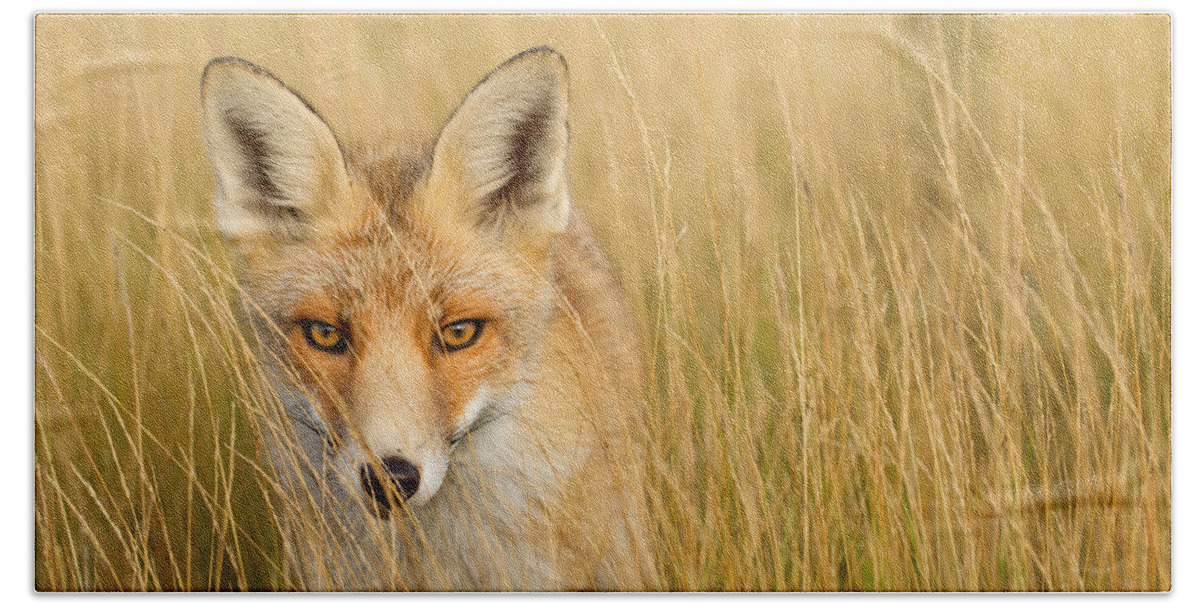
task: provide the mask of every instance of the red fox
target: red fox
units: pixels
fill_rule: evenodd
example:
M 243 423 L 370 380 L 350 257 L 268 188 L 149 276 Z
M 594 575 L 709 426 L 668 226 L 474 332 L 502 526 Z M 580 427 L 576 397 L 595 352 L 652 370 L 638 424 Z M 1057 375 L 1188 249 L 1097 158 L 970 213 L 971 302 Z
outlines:
M 556 50 L 540 47 L 521 52 L 487 75 L 454 111 L 428 150 L 415 154 L 343 145 L 311 106 L 264 69 L 238 58 L 216 57 L 204 69 L 202 92 L 205 140 L 216 177 L 218 226 L 235 254 L 239 285 L 261 344 L 264 367 L 273 373 L 300 447 L 300 457 L 287 457 L 281 445 L 266 446 L 328 520 L 326 527 L 295 525 L 291 540 L 307 589 L 534 590 L 633 590 L 653 588 L 642 458 L 638 440 L 644 408 L 637 330 L 610 266 L 568 195 L 566 168 L 568 140 L 566 62 Z

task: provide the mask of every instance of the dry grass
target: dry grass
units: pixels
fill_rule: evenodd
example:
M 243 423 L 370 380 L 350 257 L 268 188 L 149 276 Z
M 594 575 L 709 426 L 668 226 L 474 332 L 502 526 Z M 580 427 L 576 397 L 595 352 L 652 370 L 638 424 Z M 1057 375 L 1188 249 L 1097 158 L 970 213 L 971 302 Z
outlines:
M 268 67 L 306 96 L 346 140 L 376 138 L 381 127 L 429 138 L 471 84 L 515 51 L 546 42 L 565 52 L 572 67 L 572 194 L 612 253 L 645 329 L 651 387 L 648 499 L 655 517 L 658 568 L 669 589 L 858 590 L 1161 590 L 1170 588 L 1171 188 L 1169 18 L 1165 16 L 829 16 L 799 17 L 170 17 L 41 16 L 36 31 L 36 436 L 36 580 L 38 589 L 287 589 L 299 584 L 281 549 L 279 485 L 262 467 L 257 445 L 278 405 L 258 366 L 211 210 L 212 178 L 200 142 L 198 77 L 213 55 L 235 54 Z

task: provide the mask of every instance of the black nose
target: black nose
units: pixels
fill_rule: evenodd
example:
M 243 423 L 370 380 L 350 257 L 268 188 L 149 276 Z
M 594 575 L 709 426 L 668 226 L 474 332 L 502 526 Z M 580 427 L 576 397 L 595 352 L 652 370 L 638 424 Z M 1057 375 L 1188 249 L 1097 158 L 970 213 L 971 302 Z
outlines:
M 419 472 L 415 465 L 405 459 L 389 455 L 381 460 L 385 473 L 382 477 L 377 473 L 376 468 L 370 465 L 364 465 L 360 471 L 360 476 L 364 489 L 377 503 L 386 508 L 390 508 L 397 499 L 401 500 L 408 499 L 416 493 L 420 483 L 420 477 Z

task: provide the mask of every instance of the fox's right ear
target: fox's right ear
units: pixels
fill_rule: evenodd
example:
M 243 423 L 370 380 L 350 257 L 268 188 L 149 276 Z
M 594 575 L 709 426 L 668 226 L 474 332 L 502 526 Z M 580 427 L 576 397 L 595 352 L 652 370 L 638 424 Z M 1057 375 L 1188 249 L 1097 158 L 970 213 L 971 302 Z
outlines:
M 448 206 L 432 210 L 443 217 L 455 218 L 473 226 L 499 227 L 509 242 L 543 251 L 553 236 L 566 228 L 570 205 L 567 189 L 566 161 L 569 132 L 567 120 L 567 66 L 561 54 L 547 47 L 536 47 L 512 57 L 477 84 L 444 126 L 434 146 L 428 182 L 452 194 L 436 202 L 454 201 Z
M 219 228 L 228 239 L 259 237 L 300 238 L 309 233 L 333 229 L 352 219 L 351 197 L 346 196 L 349 186 L 344 158 L 333 132 L 308 104 L 267 71 L 251 63 L 235 58 L 221 57 L 208 62 L 202 80 L 202 96 L 205 142 L 217 176 L 217 213 Z

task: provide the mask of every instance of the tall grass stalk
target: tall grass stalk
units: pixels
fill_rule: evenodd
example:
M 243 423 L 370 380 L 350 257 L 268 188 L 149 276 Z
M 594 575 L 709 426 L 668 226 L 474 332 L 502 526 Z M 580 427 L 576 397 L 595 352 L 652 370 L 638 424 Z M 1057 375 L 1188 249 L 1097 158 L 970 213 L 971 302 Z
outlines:
M 1162 590 L 1171 588 L 1170 21 L 1163 15 L 1062 16 L 198 16 L 40 15 L 36 21 L 35 190 L 35 565 L 38 590 L 295 589 L 310 586 L 293 556 L 370 551 L 340 541 L 339 522 L 319 518 L 318 498 L 295 491 L 264 457 L 263 446 L 290 442 L 275 389 L 244 320 L 253 304 L 241 298 L 211 210 L 213 186 L 199 134 L 198 74 L 211 56 L 232 53 L 266 66 L 306 96 L 346 141 L 433 135 L 464 92 L 490 68 L 521 48 L 551 43 L 571 64 L 572 194 L 612 256 L 644 328 L 648 394 L 645 463 L 658 573 L 664 588 L 684 590 Z M 379 525 L 367 543 L 394 552 L 415 541 Z M 387 587 L 409 587 L 398 571 Z

